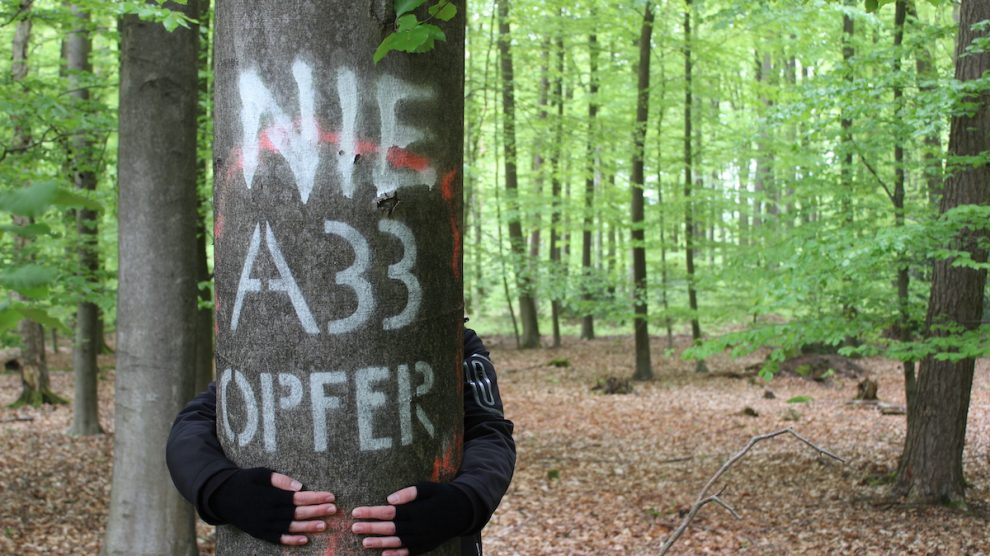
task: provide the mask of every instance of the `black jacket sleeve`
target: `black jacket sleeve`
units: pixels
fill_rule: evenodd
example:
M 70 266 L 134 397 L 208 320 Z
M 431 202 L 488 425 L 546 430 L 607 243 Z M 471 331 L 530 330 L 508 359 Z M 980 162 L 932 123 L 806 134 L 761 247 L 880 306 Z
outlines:
M 210 512 L 207 502 L 213 490 L 239 468 L 224 455 L 216 430 L 216 383 L 211 383 L 206 391 L 200 394 L 187 404 L 174 421 L 166 447 L 166 462 L 173 482 L 184 498 L 193 504 L 204 521 L 211 524 L 220 524 L 220 520 Z
M 494 367 L 489 352 L 473 330 L 465 329 L 464 362 L 464 446 L 462 464 L 453 483 L 468 495 L 474 507 L 474 522 L 466 534 L 477 533 L 486 525 L 508 488 L 515 467 L 516 451 L 512 435 L 513 423 L 505 418 Z
M 477 533 L 487 523 L 508 487 L 515 466 L 515 445 L 512 438 L 513 423 L 505 419 L 494 371 L 487 349 L 473 330 L 465 329 L 464 392 L 465 431 L 462 465 L 453 483 L 469 497 L 475 510 L 475 519 L 467 534 Z M 208 389 L 192 400 L 179 414 L 173 424 L 166 448 L 166 461 L 173 481 L 180 493 L 195 506 L 201 517 L 208 523 L 219 524 L 220 520 L 210 512 L 207 502 L 213 491 L 238 468 L 225 456 L 217 436 L 216 387 L 212 382 Z

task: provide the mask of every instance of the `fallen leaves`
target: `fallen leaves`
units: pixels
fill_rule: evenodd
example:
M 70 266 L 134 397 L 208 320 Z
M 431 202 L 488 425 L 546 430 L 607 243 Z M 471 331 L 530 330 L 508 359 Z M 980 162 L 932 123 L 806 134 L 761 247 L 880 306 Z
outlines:
M 603 395 L 590 389 L 602 379 L 631 377 L 631 339 L 605 338 L 589 342 L 566 338 L 564 348 L 516 351 L 508 339 L 485 338 L 493 352 L 508 418 L 515 420 L 519 462 L 513 484 L 484 534 L 486 553 L 499 555 L 562 554 L 655 554 L 709 478 L 749 437 L 788 426 L 788 412 L 800 409 L 799 420 L 789 425 L 811 440 L 847 459 L 846 465 L 825 461 L 796 441 L 783 438 L 757 445 L 723 477 L 723 497 L 742 515 L 739 521 L 717 506 L 705 507 L 674 546 L 672 554 L 990 554 L 990 510 L 990 364 L 979 361 L 973 388 L 965 459 L 970 511 L 875 505 L 885 494 L 903 442 L 904 418 L 846 404 L 855 397 L 857 378 L 835 376 L 828 385 L 788 376 L 773 380 L 774 396 L 764 397 L 765 384 L 730 377 L 758 360 L 708 359 L 711 375 L 696 374 L 692 363 L 663 357 L 665 342 L 661 339 L 652 347 L 658 381 L 635 383 L 633 392 Z M 20 391 L 16 373 L 0 376 L 0 555 L 97 554 L 105 527 L 110 486 L 112 435 L 74 439 L 63 434 L 71 422 L 71 407 L 6 410 Z M 900 365 L 879 359 L 859 362 L 879 385 L 884 404 L 903 405 Z M 112 372 L 100 380 L 101 426 L 112 432 Z M 52 372 L 54 390 L 64 395 L 73 392 L 70 372 Z M 213 554 L 212 527 L 199 523 L 200 553 Z M 787 399 L 809 397 L 805 403 L 788 405 Z M 551 364 L 566 359 L 568 366 Z

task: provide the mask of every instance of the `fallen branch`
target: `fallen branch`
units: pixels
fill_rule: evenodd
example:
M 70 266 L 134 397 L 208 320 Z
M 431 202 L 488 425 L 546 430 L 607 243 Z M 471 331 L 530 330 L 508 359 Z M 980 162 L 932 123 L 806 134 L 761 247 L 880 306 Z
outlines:
M 778 431 L 752 437 L 744 448 L 727 460 L 705 485 L 699 494 L 695 502 L 676 530 L 667 538 L 660 550 L 660 556 L 666 554 L 687 528 L 698 512 L 702 507 L 710 503 L 716 503 L 724 508 L 737 519 L 742 519 L 735 510 L 721 498 L 726 486 L 713 495 L 707 493 L 719 479 L 758 442 L 786 434 L 792 435 L 818 452 L 819 455 L 826 455 L 845 464 L 845 460 L 831 452 L 818 446 L 789 427 Z
M 15 415 L 15 416 L 2 419 L 0 423 L 16 422 L 29 421 L 33 421 L 34 417 L 30 415 Z

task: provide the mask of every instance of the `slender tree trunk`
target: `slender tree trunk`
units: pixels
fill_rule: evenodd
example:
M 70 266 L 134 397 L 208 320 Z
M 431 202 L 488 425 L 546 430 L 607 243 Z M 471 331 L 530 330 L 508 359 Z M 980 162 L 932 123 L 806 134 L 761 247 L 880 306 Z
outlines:
M 684 222 L 686 267 L 688 284 L 689 307 L 691 311 L 691 326 L 693 342 L 700 342 L 702 335 L 698 313 L 697 293 L 695 283 L 695 244 L 696 228 L 694 220 L 694 206 L 691 198 L 693 177 L 692 124 L 693 91 L 692 78 L 692 32 L 691 28 L 693 5 L 693 0 L 685 0 L 686 8 L 684 12 L 684 35 L 685 39 L 684 54 L 685 82 L 684 121 L 684 156 L 685 178 L 683 194 L 685 210 Z M 707 367 L 704 361 L 700 359 L 696 363 L 696 372 L 707 372 Z
M 192 555 L 197 553 L 193 509 L 170 484 L 162 452 L 173 417 L 192 396 L 195 383 L 196 287 L 195 250 L 197 68 L 198 28 L 167 30 L 160 24 L 142 21 L 135 16 L 125 16 L 121 22 L 121 58 L 119 112 L 119 223 L 118 350 L 115 403 L 114 465 L 109 518 L 102 550 L 103 555 L 157 554 Z M 165 6 L 196 18 L 199 2 L 190 0 L 183 6 L 170 3 Z
M 931 130 L 924 138 L 924 148 L 922 154 L 922 166 L 924 173 L 927 192 L 930 206 L 934 209 L 938 208 L 942 192 L 943 179 L 941 135 L 942 124 L 940 120 L 935 122 Z M 915 46 L 915 57 L 916 81 L 922 103 L 927 102 L 935 92 L 938 75 L 934 68 L 931 52 L 925 43 L 920 43 Z M 907 5 L 907 15 L 913 25 L 920 25 L 914 0 L 908 0 Z
M 67 433 L 74 435 L 91 435 L 103 433 L 99 423 L 97 390 L 98 368 L 97 364 L 99 308 L 92 301 L 81 301 L 77 306 L 73 363 L 75 379 L 75 388 L 73 406 L 73 421 Z M 73 5 L 74 25 L 65 42 L 66 68 L 69 73 L 70 95 L 79 102 L 81 111 L 85 111 L 90 94 L 81 77 L 92 72 L 90 60 L 91 42 L 88 28 L 90 24 L 90 14 Z M 85 208 L 76 211 L 77 231 L 79 235 L 78 256 L 82 277 L 92 290 L 100 289 L 97 224 L 99 215 L 97 211 Z M 84 191 L 95 191 L 97 183 L 96 161 L 93 153 L 96 146 L 91 134 L 85 130 L 70 139 L 72 175 L 75 187 Z
M 511 46 L 511 32 L 509 18 L 509 0 L 498 0 L 499 49 L 502 78 L 503 126 L 503 139 L 505 146 L 505 185 L 509 207 L 509 240 L 516 275 L 522 331 L 521 347 L 526 349 L 538 347 L 540 343 L 537 308 L 533 292 L 533 276 L 526 271 L 524 243 L 520 217 L 520 210 L 518 198 L 517 155 L 515 125 L 514 73 Z
M 901 80 L 902 47 L 907 7 L 907 0 L 896 0 L 895 5 L 893 74 L 894 78 L 893 92 L 895 113 L 894 122 L 895 128 L 894 155 L 895 173 L 892 199 L 896 228 L 903 228 L 905 223 L 905 201 L 904 132 L 901 124 L 904 108 L 903 87 Z M 895 333 L 899 340 L 907 342 L 911 340 L 913 333 L 909 311 L 909 289 L 910 283 L 909 266 L 903 259 L 898 266 L 896 275 L 897 301 L 899 317 L 895 329 Z M 908 360 L 902 361 L 907 406 L 913 403 L 916 383 L 915 370 L 915 362 Z
M 554 97 L 553 101 L 556 108 L 556 116 L 554 124 L 554 141 L 550 164 L 551 168 L 551 189 L 550 260 L 551 276 L 556 277 L 562 276 L 561 237 L 561 179 L 563 171 L 561 165 L 563 142 L 563 127 L 564 105 L 563 89 L 564 53 L 563 38 L 559 33 L 555 40 L 555 48 L 557 59 L 557 66 L 554 77 L 553 90 Z M 560 302 L 559 295 L 560 289 L 556 288 L 551 300 L 551 308 L 553 339 L 553 347 L 560 347 L 561 343 L 560 324 Z M 560 11 L 557 17 L 564 17 Z
M 852 176 L 853 164 L 852 130 L 853 122 L 844 102 L 841 112 L 841 161 L 840 165 L 841 187 L 840 195 L 841 203 L 841 209 L 846 225 L 852 225 L 854 218 L 853 197 L 854 197 Z M 853 81 L 852 59 L 855 55 L 853 40 L 855 32 L 855 24 L 850 15 L 844 13 L 843 18 L 842 53 L 844 78 L 847 88 L 851 89 Z M 855 5 L 854 0 L 846 0 L 846 6 Z
M 18 329 L 21 339 L 21 395 L 11 406 L 29 405 L 34 407 L 44 404 L 60 404 L 66 402 L 51 390 L 45 352 L 45 339 L 42 324 L 26 319 L 19 322 Z M 28 54 L 32 28 L 33 0 L 21 0 L 18 6 L 18 19 L 12 41 L 11 79 L 16 82 L 25 80 L 28 73 Z M 11 143 L 14 150 L 25 150 L 32 141 L 30 122 L 15 121 Z M 24 236 L 15 237 L 16 258 L 25 262 L 31 262 L 34 258 L 32 251 L 32 241 Z M 32 217 L 14 215 L 14 223 L 20 226 L 31 225 L 34 221 Z
M 225 452 L 240 467 L 266 466 L 298 479 L 309 488 L 334 492 L 339 510 L 325 534 L 314 536 L 301 554 L 368 554 L 351 530 L 351 508 L 384 503 L 387 494 L 418 481 L 450 481 L 459 469 L 463 439 L 463 380 L 462 183 L 464 96 L 464 13 L 442 24 L 447 38 L 427 53 L 391 52 L 376 65 L 372 53 L 391 28 L 381 23 L 395 18 L 391 2 L 357 3 L 345 0 L 317 3 L 300 0 L 262 5 L 250 0 L 232 0 L 218 4 L 216 35 L 215 175 L 226 177 L 216 186 L 216 256 L 218 433 Z M 226 525 L 218 530 L 218 554 L 282 554 L 282 550 Z M 435 554 L 459 554 L 458 539 L 436 550 Z
M 921 502 L 964 504 L 965 486 L 962 460 L 975 361 L 971 358 L 956 361 L 938 360 L 930 356 L 922 360 L 918 374 L 914 403 L 908 406 L 909 415 L 907 432 L 893 493 Z M 954 158 L 965 157 L 966 162 L 957 164 L 947 181 L 941 203 L 941 214 L 964 205 L 990 206 L 990 166 L 983 158 L 990 149 L 990 94 L 984 92 L 962 99 L 973 109 L 952 118 L 948 154 Z M 953 258 L 937 260 L 933 265 L 932 285 L 925 325 L 926 337 L 942 337 L 953 333 L 947 327 L 968 330 L 975 329 L 980 323 L 987 271 L 956 265 Z M 960 11 L 955 78 L 961 82 L 978 80 L 990 70 L 990 54 L 979 49 L 967 52 L 975 42 L 988 40 L 986 28 L 974 29 L 974 25 L 990 19 L 990 3 L 979 0 L 963 0 Z M 968 252 L 974 262 L 987 262 L 986 244 L 990 236 L 985 230 L 962 229 L 948 247 L 955 251 Z
M 593 297 L 589 283 L 592 276 L 592 240 L 595 190 L 600 173 L 598 166 L 598 128 L 597 117 L 599 102 L 598 62 L 599 48 L 596 33 L 591 33 L 588 40 L 589 50 L 589 83 L 588 130 L 586 152 L 586 166 L 583 227 L 582 232 L 582 275 L 583 279 L 582 300 L 586 307 L 590 307 Z M 589 309 L 582 318 L 581 338 L 590 340 L 595 338 L 594 317 Z M 592 11 L 593 20 L 596 12 Z
M 633 265 L 633 277 L 635 353 L 635 370 L 633 378 L 637 380 L 649 380 L 653 378 L 648 330 L 647 277 L 644 224 L 644 159 L 645 139 L 648 122 L 651 40 L 654 21 L 654 14 L 652 2 L 646 1 L 639 43 L 639 58 L 638 69 L 636 123 L 634 130 L 634 147 L 631 178 L 631 221 L 632 229 L 631 234 Z
M 199 284 L 212 281 L 207 252 L 208 236 L 206 224 L 207 199 L 203 196 L 212 189 L 212 138 L 207 135 L 212 129 L 210 125 L 212 102 L 211 82 L 207 77 L 211 70 L 211 58 L 212 42 L 207 31 L 210 27 L 210 0 L 200 0 L 198 18 L 200 33 L 198 56 L 199 77 L 198 82 L 199 106 L 198 119 L 198 153 L 199 153 L 197 182 L 196 255 L 196 271 Z M 212 296 L 210 288 L 198 288 L 197 330 L 196 335 L 195 392 L 201 392 L 207 389 L 210 382 L 214 381 L 214 330 L 213 311 L 210 307 Z
M 550 37 L 546 37 L 542 42 L 541 49 L 540 81 L 538 96 L 538 106 L 536 128 L 536 134 L 534 138 L 531 170 L 532 170 L 534 188 L 533 217 L 533 227 L 530 234 L 529 245 L 529 258 L 527 262 L 531 275 L 535 275 L 539 260 L 541 249 L 541 243 L 543 200 L 543 189 L 546 175 L 545 164 L 545 152 L 547 148 L 547 143 L 544 138 L 548 113 L 550 81 L 549 76 L 549 59 L 551 47 Z

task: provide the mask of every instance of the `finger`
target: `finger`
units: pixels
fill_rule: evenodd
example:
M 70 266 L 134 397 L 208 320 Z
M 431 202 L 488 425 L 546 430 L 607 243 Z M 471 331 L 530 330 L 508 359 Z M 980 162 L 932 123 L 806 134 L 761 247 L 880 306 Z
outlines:
M 386 537 L 368 537 L 363 539 L 362 543 L 365 548 L 401 548 L 402 543 L 398 536 L 388 536 Z
M 325 530 L 327 526 L 326 522 L 318 520 L 312 520 L 308 521 L 293 521 L 290 523 L 289 530 L 290 533 L 317 533 Z
M 417 488 L 414 486 L 410 486 L 402 489 L 391 494 L 387 497 L 388 504 L 397 505 L 404 504 L 415 500 L 417 496 Z
M 401 548 L 397 550 L 386 550 L 382 552 L 382 556 L 409 556 L 409 549 Z
M 352 512 L 352 517 L 360 519 L 366 519 L 391 520 L 395 518 L 396 511 L 394 506 L 373 506 L 369 507 L 357 507 Z
M 308 540 L 307 536 L 297 535 L 286 535 L 284 534 L 280 536 L 280 543 L 284 545 L 293 546 L 298 546 L 307 544 Z
M 335 497 L 332 493 L 324 491 L 301 491 L 295 493 L 293 496 L 293 503 L 297 506 L 305 506 L 329 503 L 335 502 Z
M 273 472 L 271 476 L 271 485 L 282 490 L 293 491 L 300 491 L 303 485 L 298 481 L 281 473 Z
M 310 519 L 330 516 L 336 513 L 336 506 L 332 504 L 323 504 L 319 505 L 297 506 L 293 517 L 298 520 L 310 520 Z
M 357 534 L 380 535 L 393 535 L 397 532 L 394 523 L 389 521 L 384 522 L 357 522 L 352 525 L 352 532 Z

